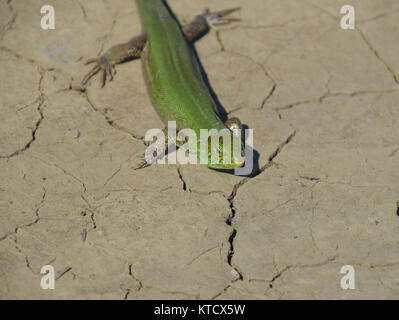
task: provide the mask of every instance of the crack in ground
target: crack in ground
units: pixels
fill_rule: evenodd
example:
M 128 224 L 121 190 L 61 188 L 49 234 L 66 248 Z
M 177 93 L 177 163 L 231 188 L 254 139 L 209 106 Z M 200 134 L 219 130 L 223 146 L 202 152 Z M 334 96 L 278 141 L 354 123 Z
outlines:
M 272 78 L 268 77 L 272 80 L 273 84 L 271 91 L 269 93 L 262 102 L 260 109 L 263 109 L 269 99 L 271 98 L 275 91 L 277 87 L 277 85 Z
M 236 194 L 238 188 L 234 188 L 230 196 L 228 198 L 229 206 L 231 213 L 228 217 L 225 222 L 228 226 L 232 228 L 232 231 L 228 239 L 229 247 L 230 245 L 229 250 L 227 256 L 227 262 L 232 269 L 236 271 L 238 275 L 238 279 L 235 280 L 243 280 L 243 276 L 242 272 L 239 271 L 237 267 L 232 265 L 232 259 L 234 255 L 234 240 L 237 234 L 237 229 L 233 227 L 233 219 L 235 218 L 236 214 L 236 209 L 235 209 L 233 201 Z
M 97 225 L 95 221 L 95 208 L 92 208 L 91 204 L 89 202 L 84 196 L 87 190 L 84 184 L 82 184 L 84 188 L 84 192 L 80 195 L 81 199 L 86 203 L 87 207 L 83 212 L 89 212 L 90 214 L 90 219 L 92 223 L 93 226 L 92 226 L 91 230 L 95 230 L 97 227 Z M 87 236 L 88 229 L 85 235 L 86 238 Z
M 27 268 L 33 273 L 35 273 L 31 266 L 30 267 L 30 262 L 28 256 L 25 256 L 25 263 Z
M 80 196 L 87 206 L 87 207 L 83 212 L 89 211 L 91 214 L 90 218 L 93 224 L 93 228 L 91 229 L 96 229 L 96 225 L 94 217 L 95 211 L 95 209 L 90 205 L 89 201 L 85 198 L 85 194 L 87 193 L 87 188 L 84 182 L 71 173 L 54 163 L 50 162 L 48 162 L 42 159 L 35 156 L 31 156 L 34 158 L 42 162 L 47 165 L 54 167 L 60 170 L 66 175 L 70 177 L 76 181 L 82 186 L 83 190 Z
M 329 89 L 328 90 L 328 91 L 321 96 L 316 98 L 305 100 L 299 101 L 280 107 L 274 109 L 278 114 L 280 118 L 281 116 L 279 112 L 280 111 L 288 110 L 300 105 L 304 105 L 314 103 L 323 103 L 326 99 L 334 97 L 354 97 L 359 95 L 370 94 L 382 94 L 380 95 L 398 92 L 398 90 L 396 89 L 380 90 L 366 90 L 356 91 L 348 93 L 341 92 L 331 93 Z
M 377 20 L 390 15 L 395 14 L 398 12 L 399 12 L 399 9 L 395 9 L 397 10 L 392 10 L 388 12 L 382 13 L 378 15 L 362 20 L 358 21 L 358 24 L 363 23 L 365 23 L 370 21 Z
M 41 200 L 39 204 L 36 205 L 36 208 L 35 213 L 36 217 L 34 221 L 28 224 L 21 226 L 17 226 L 14 231 L 14 232 L 7 235 L 6 235 L 0 239 L 0 241 L 5 239 L 9 236 L 13 234 L 15 235 L 14 239 L 15 248 L 18 252 L 22 254 L 22 250 L 20 249 L 18 245 L 17 236 L 18 230 L 29 227 L 36 224 L 40 221 L 40 217 L 39 212 L 40 208 L 44 202 L 46 198 L 46 190 L 43 186 L 43 195 Z M 26 254 L 24 258 L 25 259 L 26 267 L 34 273 L 35 273 L 30 264 L 29 258 Z
M 12 16 L 9 22 L 4 26 L 0 36 L 0 41 L 4 39 L 6 33 L 13 28 L 14 25 L 17 17 L 17 13 L 14 9 L 11 3 L 11 0 L 8 0 L 7 3 L 9 7 Z
M 178 166 L 177 168 L 177 172 L 179 176 L 179 178 L 183 185 L 183 190 L 186 191 L 191 192 L 191 188 L 189 187 L 187 187 L 187 183 L 185 181 L 181 172 L 181 170 Z
M 286 266 L 286 267 L 277 273 L 271 280 L 269 284 L 269 288 L 271 289 L 273 288 L 273 284 L 275 280 L 276 280 L 282 276 L 284 272 L 288 271 L 291 267 L 290 266 Z
M 395 82 L 395 83 L 399 84 L 399 79 L 397 75 L 395 73 L 393 69 L 381 56 L 378 52 L 376 48 L 374 48 L 370 41 L 365 35 L 359 28 L 356 28 L 364 41 L 369 48 L 374 54 L 377 58 L 377 59 L 383 63 L 388 71 L 390 72 Z
M 230 288 L 231 288 L 231 284 L 227 285 L 225 288 L 224 287 L 222 291 L 218 293 L 214 296 L 210 298 L 210 300 L 214 300 L 220 296 L 224 293 Z
M 309 20 L 320 17 L 320 13 L 316 13 L 318 14 L 303 17 L 301 18 L 294 18 L 281 23 L 277 23 L 266 25 L 244 25 L 238 26 L 235 28 L 250 29 L 262 29 L 281 28 L 286 27 L 287 25 L 299 22 L 303 22 Z M 319 9 L 321 12 L 320 8 L 316 8 Z
M 78 90 L 78 91 L 82 92 L 86 99 L 86 100 L 94 111 L 102 115 L 108 124 L 109 125 L 113 128 L 124 133 L 129 135 L 133 138 L 142 141 L 146 146 L 146 142 L 144 140 L 144 136 L 137 134 L 134 133 L 129 131 L 123 127 L 116 124 L 115 122 L 116 121 L 111 119 L 107 116 L 105 111 L 101 111 L 96 105 L 92 99 L 89 95 L 87 89 L 82 90 L 84 91 Z
M 43 186 L 43 195 L 41 200 L 39 204 L 34 207 L 36 207 L 35 212 L 35 217 L 36 217 L 34 221 L 24 225 L 15 227 L 14 231 L 1 237 L 0 240 L 1 241 L 5 240 L 5 239 L 14 234 L 17 234 L 18 230 L 29 227 L 39 222 L 40 220 L 39 210 L 41 206 L 44 202 L 46 197 L 46 190 Z M 20 252 L 20 250 L 17 246 L 17 250 L 19 250 Z
M 308 268 L 313 268 L 323 266 L 331 262 L 335 261 L 338 257 L 338 253 L 328 258 L 324 261 L 318 262 L 320 263 L 308 264 L 302 264 L 288 265 L 279 271 L 273 276 L 271 280 L 259 279 L 250 279 L 247 281 L 252 282 L 264 282 L 269 283 L 269 288 L 273 290 L 273 285 L 276 280 L 282 277 L 282 275 L 286 272 L 291 269 Z
M 139 285 L 139 286 L 135 291 L 137 292 L 144 288 L 144 287 L 141 280 L 140 280 L 133 274 L 132 269 L 132 264 L 129 264 L 128 267 L 128 272 L 129 276 L 133 278 Z M 131 290 L 132 289 L 129 288 L 125 289 L 126 293 L 124 297 L 124 300 L 126 300 L 128 296 L 131 292 Z
M 36 139 L 36 134 L 41 124 L 44 119 L 44 114 L 42 108 L 46 99 L 44 92 L 43 94 L 42 82 L 44 78 L 44 71 L 39 67 L 38 66 L 39 70 L 40 76 L 38 89 L 40 93 L 39 97 L 31 104 L 39 103 L 38 104 L 37 110 L 40 116 L 38 120 L 36 121 L 35 126 L 32 130 L 31 138 L 26 144 L 23 148 L 19 149 L 8 155 L 0 155 L 0 159 L 2 158 L 6 158 L 8 159 L 19 155 L 30 148 L 32 144 Z
M 93 226 L 92 230 L 93 228 L 93 230 L 97 228 L 97 227 L 94 217 L 95 214 L 94 211 L 91 211 L 90 219 L 91 219 Z
M 4 158 L 8 159 L 12 157 L 17 156 L 30 148 L 32 144 L 36 139 L 36 134 L 44 118 L 43 106 L 47 98 L 44 92 L 43 82 L 44 78 L 46 72 L 50 71 L 57 70 L 64 73 L 62 69 L 48 68 L 44 67 L 41 63 L 30 58 L 22 56 L 21 54 L 17 53 L 10 49 L 4 46 L 0 46 L 0 50 L 3 50 L 14 56 L 15 58 L 24 60 L 33 65 L 37 68 L 40 75 L 40 78 L 38 84 L 39 97 L 33 102 L 16 110 L 17 112 L 33 104 L 38 103 L 38 107 L 37 110 L 40 116 L 39 120 L 36 123 L 34 129 L 32 129 L 32 137 L 24 147 L 8 155 L 0 155 L 0 159 Z M 62 89 L 58 92 L 69 90 L 70 89 Z
M 108 178 L 106 180 L 104 184 L 103 183 L 103 188 L 108 184 L 110 180 L 114 178 L 121 170 L 122 168 L 122 164 L 120 164 L 119 168 Z M 131 158 L 129 156 L 129 159 L 127 161 Z
M 55 280 L 58 280 L 67 273 L 72 270 L 72 267 L 68 266 L 62 271 L 60 272 L 59 273 L 55 278 Z
M 277 146 L 276 150 L 270 155 L 267 163 L 259 169 L 259 171 L 252 176 L 243 179 L 233 187 L 233 189 L 230 195 L 227 199 L 229 203 L 229 206 L 231 213 L 224 222 L 233 229 L 229 237 L 228 241 L 230 246 L 229 251 L 227 257 L 227 261 L 230 267 L 237 272 L 239 278 L 234 281 L 243 280 L 244 278 L 243 272 L 241 272 L 237 266 L 234 266 L 232 261 L 234 254 L 234 241 L 237 235 L 237 229 L 233 225 L 233 221 L 236 215 L 236 209 L 234 206 L 234 199 L 237 194 L 239 188 L 250 180 L 250 178 L 253 178 L 259 175 L 263 172 L 268 168 L 273 165 L 273 161 L 279 154 L 286 145 L 289 144 L 296 134 L 296 130 L 288 136 L 287 139 Z M 228 289 L 227 286 L 224 291 Z M 219 295 L 217 295 L 213 298 L 215 298 Z
M 249 60 L 260 68 L 263 72 L 266 78 L 270 80 L 272 83 L 272 87 L 268 94 L 262 101 L 261 105 L 259 109 L 263 109 L 269 99 L 271 98 L 275 91 L 277 87 L 277 84 L 273 77 L 272 77 L 266 69 L 264 65 L 254 60 L 252 57 L 248 56 L 245 55 L 238 52 L 233 51 L 229 50 L 228 52 L 232 54 L 240 56 Z
M 138 284 L 138 288 L 134 288 L 135 292 L 139 292 L 140 290 L 147 289 L 151 289 L 159 291 L 160 293 L 169 294 L 177 294 L 186 296 L 190 298 L 191 299 L 200 299 L 199 295 L 196 295 L 184 292 L 178 291 L 169 290 L 165 290 L 161 288 L 156 287 L 147 285 L 144 285 L 142 281 L 135 276 L 132 270 L 132 264 L 129 264 L 128 269 L 128 275 L 134 279 Z M 132 289 L 130 288 L 122 288 L 122 283 L 120 287 L 120 289 L 126 292 L 123 298 L 126 301 L 128 297 L 132 291 Z
M 247 279 L 248 282 L 264 282 L 269 284 L 269 289 L 273 289 L 274 287 L 274 283 L 277 279 L 281 278 L 284 273 L 291 269 L 300 268 L 308 268 L 319 267 L 327 264 L 334 261 L 338 258 L 338 254 L 335 254 L 334 256 L 327 258 L 327 260 L 318 263 L 312 264 L 306 264 L 288 265 L 279 271 L 273 276 L 271 280 L 259 279 Z M 213 300 L 220 296 L 230 288 L 233 287 L 230 283 L 220 292 L 210 299 Z
M 87 14 L 86 10 L 83 5 L 79 0 L 77 0 L 78 6 L 79 6 L 81 11 L 82 11 L 83 18 L 86 19 L 87 19 Z
M 207 249 L 196 256 L 187 263 L 187 266 L 189 266 L 195 261 L 204 255 L 213 250 L 220 247 L 218 246 L 220 245 L 217 245 Z
M 336 254 L 335 255 L 328 258 L 327 259 L 327 260 L 317 263 L 311 264 L 305 264 L 289 265 L 284 268 L 275 275 L 270 282 L 271 284 L 272 286 L 273 284 L 273 282 L 279 278 L 287 271 L 291 269 L 300 268 L 311 268 L 323 266 L 331 262 L 335 261 L 338 257 L 340 255 Z
M 313 244 L 315 248 L 319 249 L 319 248 L 316 243 L 316 241 L 314 235 L 313 227 L 314 219 L 316 212 L 316 208 L 317 208 L 319 204 L 319 200 L 312 208 L 312 213 L 311 222 L 309 223 L 309 227 L 311 239 Z M 311 198 L 313 198 L 313 189 L 311 192 Z
M 225 51 L 225 47 L 224 46 L 220 35 L 220 31 L 218 30 L 216 30 L 216 37 L 218 44 L 219 42 L 220 47 L 220 51 Z

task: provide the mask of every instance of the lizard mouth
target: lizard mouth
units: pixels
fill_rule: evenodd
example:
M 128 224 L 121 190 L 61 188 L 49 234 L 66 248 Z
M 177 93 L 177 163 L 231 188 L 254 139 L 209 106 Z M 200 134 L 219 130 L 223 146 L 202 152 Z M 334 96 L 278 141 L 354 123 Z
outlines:
M 241 153 L 241 157 L 238 157 L 234 156 L 234 151 L 235 151 L 232 146 L 231 150 L 231 154 L 224 158 L 223 149 L 222 151 L 223 147 L 224 146 L 220 145 L 214 151 L 218 153 L 218 155 L 219 161 L 214 163 L 210 161 L 212 152 L 210 150 L 209 154 L 207 166 L 212 169 L 225 170 L 230 170 L 242 167 L 245 165 L 245 156 L 243 156 L 243 154 L 244 150 L 242 148 Z
M 228 163 L 221 163 L 213 164 L 209 163 L 207 166 L 212 169 L 223 170 L 230 170 L 238 168 L 243 167 L 245 163 L 245 161 L 241 161 L 243 162 L 239 162 L 235 163 L 236 162 Z

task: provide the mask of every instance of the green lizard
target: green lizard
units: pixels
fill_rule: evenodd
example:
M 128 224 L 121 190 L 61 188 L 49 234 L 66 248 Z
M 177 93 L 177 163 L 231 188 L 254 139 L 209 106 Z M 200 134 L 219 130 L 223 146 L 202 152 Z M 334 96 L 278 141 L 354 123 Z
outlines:
M 241 154 L 244 149 L 241 137 L 242 127 L 240 121 L 235 118 L 230 119 L 223 123 L 218 113 L 216 103 L 212 97 L 200 71 L 200 67 L 188 42 L 193 42 L 209 30 L 209 23 L 217 24 L 230 22 L 238 19 L 224 17 L 239 8 L 235 8 L 214 13 L 208 11 L 197 17 L 188 25 L 181 30 L 179 25 L 169 11 L 167 6 L 163 0 L 137 0 L 140 15 L 145 32 L 126 43 L 115 46 L 108 50 L 103 56 L 93 59 L 89 59 L 86 63 L 96 62 L 95 67 L 82 79 L 82 85 L 86 84 L 89 78 L 99 71 L 102 71 L 101 81 L 104 86 L 107 75 L 111 81 L 114 75 L 113 66 L 128 59 L 142 57 L 143 72 L 149 95 L 157 113 L 165 124 L 169 121 L 176 121 L 177 130 L 188 128 L 194 132 L 197 138 L 197 154 L 200 158 L 201 146 L 205 145 L 200 141 L 201 129 L 214 129 L 218 131 L 228 128 L 231 133 L 229 143 L 225 145 L 229 148 L 229 158 L 224 157 L 224 146 L 226 142 L 218 138 L 217 145 L 211 144 L 212 136 L 206 137 L 205 150 L 207 166 L 214 169 L 234 169 L 244 165 L 244 160 Z M 233 146 L 238 142 L 242 145 L 238 157 L 234 153 Z M 216 157 L 217 161 L 211 161 Z M 181 143 L 185 141 L 176 141 Z

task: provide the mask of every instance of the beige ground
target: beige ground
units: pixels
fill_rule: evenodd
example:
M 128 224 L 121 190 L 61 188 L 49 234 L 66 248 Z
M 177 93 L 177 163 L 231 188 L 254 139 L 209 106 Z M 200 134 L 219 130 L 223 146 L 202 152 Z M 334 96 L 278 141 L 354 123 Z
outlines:
M 181 21 L 187 21 L 206 7 L 216 10 L 240 5 L 242 22 L 220 32 L 219 39 L 214 30 L 197 44 L 197 49 L 212 86 L 226 110 L 254 130 L 254 147 L 259 154 L 260 173 L 255 178 L 244 178 L 213 171 L 202 166 L 156 166 L 136 171 L 132 169 L 145 148 L 142 138 L 148 128 L 163 128 L 150 104 L 143 82 L 139 60 L 118 66 L 116 79 L 100 90 L 97 75 L 84 93 L 71 89 L 89 69 L 81 62 L 140 32 L 140 24 L 133 0 L 48 1 L 0 0 L 0 299 L 22 298 L 201 299 L 377 298 L 382 299 L 399 298 L 399 221 L 397 203 L 399 199 L 399 0 L 243 0 L 197 1 L 169 0 L 170 5 Z M 340 28 L 340 7 L 351 3 L 356 9 L 356 31 L 345 31 Z M 40 7 L 52 3 L 56 11 L 56 30 L 40 30 Z M 56 276 L 55 290 L 40 289 L 41 267 L 48 264 L 54 265 Z M 349 264 L 355 268 L 356 290 L 342 290 L 340 268 Z

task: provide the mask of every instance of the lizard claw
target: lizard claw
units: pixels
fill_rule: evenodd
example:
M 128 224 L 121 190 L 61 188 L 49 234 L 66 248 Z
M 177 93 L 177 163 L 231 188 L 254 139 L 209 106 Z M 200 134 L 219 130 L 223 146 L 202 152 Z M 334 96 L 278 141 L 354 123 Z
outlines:
M 101 83 L 101 87 L 104 87 L 106 81 L 107 75 L 112 82 L 115 71 L 113 64 L 109 61 L 107 57 L 103 55 L 97 58 L 91 58 L 85 61 L 85 65 L 92 63 L 95 63 L 95 65 L 84 77 L 81 82 L 82 87 L 83 86 L 87 84 L 88 80 L 100 71 L 101 71 L 101 77 L 100 81 Z
M 134 170 L 138 170 L 143 169 L 150 166 L 144 158 L 143 161 L 142 159 L 138 165 L 133 167 Z
M 223 25 L 228 24 L 235 21 L 239 21 L 242 19 L 238 18 L 229 17 L 231 18 L 225 18 L 225 16 L 229 15 L 234 12 L 240 10 L 240 7 L 234 7 L 236 8 L 227 9 L 216 12 L 212 12 L 211 13 L 209 9 L 206 9 L 203 15 L 205 19 L 207 19 L 208 23 L 212 26 Z

